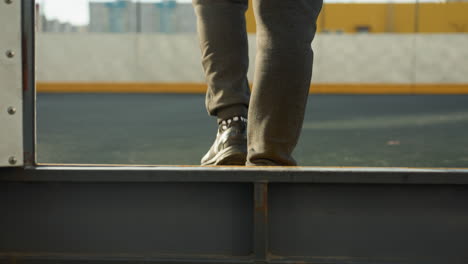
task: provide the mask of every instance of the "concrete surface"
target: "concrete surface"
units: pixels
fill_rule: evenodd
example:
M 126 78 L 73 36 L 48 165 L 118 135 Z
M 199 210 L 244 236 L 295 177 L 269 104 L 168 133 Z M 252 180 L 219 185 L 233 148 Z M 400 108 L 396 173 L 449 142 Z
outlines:
M 204 78 L 201 63 L 197 34 L 37 34 L 37 78 L 39 82 L 186 82 L 204 83 Z M 409 84 L 413 83 L 432 84 L 468 84 L 468 34 L 318 34 L 313 44 L 316 55 L 313 83 L 374 83 Z M 253 80 L 256 47 L 254 34 L 249 34 L 249 51 L 250 61 L 249 79 Z
M 215 121 L 206 115 L 203 95 L 138 94 L 38 94 L 38 162 L 57 163 L 123 164 L 151 164 L 198 165 L 200 159 L 212 144 L 216 131 Z M 310 97 L 301 140 L 295 152 L 295 156 L 301 165 L 314 166 L 372 166 L 425 167 L 468 167 L 468 96 L 439 95 L 435 96 L 375 96 L 315 95 Z

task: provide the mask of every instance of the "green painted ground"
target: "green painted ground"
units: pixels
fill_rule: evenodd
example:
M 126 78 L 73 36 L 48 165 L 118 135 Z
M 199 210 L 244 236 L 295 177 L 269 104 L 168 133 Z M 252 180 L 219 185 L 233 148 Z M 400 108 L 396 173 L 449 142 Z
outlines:
M 206 115 L 203 95 L 79 94 L 39 94 L 38 99 L 38 162 L 50 163 L 133 164 L 198 165 L 201 157 L 210 146 L 216 132 L 215 121 Z M 468 167 L 468 96 L 371 96 L 322 95 L 310 97 L 303 133 L 295 155 L 301 166 L 364 166 L 433 167 Z

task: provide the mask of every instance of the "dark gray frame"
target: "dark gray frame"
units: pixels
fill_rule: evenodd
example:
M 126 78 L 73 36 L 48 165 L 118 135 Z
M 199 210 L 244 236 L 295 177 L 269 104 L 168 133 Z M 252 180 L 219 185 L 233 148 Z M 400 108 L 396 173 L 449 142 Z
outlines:
M 35 0 L 21 0 L 22 42 L 22 49 L 23 59 L 22 63 L 23 71 L 23 133 L 24 142 L 23 144 L 24 152 L 24 163 L 25 167 L 31 167 L 36 166 L 37 157 L 36 154 L 36 89 L 35 66 Z
M 34 0 L 22 0 L 23 41 L 24 131 L 25 168 L 0 168 L 0 255 L 0 263 L 249 263 L 468 263 L 468 169 L 351 168 L 257 168 L 223 167 L 101 166 L 59 165 L 40 165 L 36 164 L 35 141 L 34 14 Z

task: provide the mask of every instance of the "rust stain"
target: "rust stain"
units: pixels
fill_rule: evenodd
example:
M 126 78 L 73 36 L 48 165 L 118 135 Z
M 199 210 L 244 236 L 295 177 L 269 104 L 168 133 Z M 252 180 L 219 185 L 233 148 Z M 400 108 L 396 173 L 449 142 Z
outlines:
M 255 210 L 259 212 L 264 212 L 266 216 L 266 214 L 268 210 L 268 192 L 267 185 L 266 183 L 262 183 L 261 190 L 261 196 L 255 198 L 257 199 L 256 202 Z
M 34 153 L 28 152 L 24 152 L 24 164 L 27 165 L 33 166 L 36 165 L 35 162 L 35 157 Z

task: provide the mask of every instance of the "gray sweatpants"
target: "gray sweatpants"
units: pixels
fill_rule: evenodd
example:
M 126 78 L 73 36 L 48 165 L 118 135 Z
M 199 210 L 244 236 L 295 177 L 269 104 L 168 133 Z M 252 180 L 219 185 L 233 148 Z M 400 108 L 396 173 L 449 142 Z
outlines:
M 248 116 L 248 150 L 247 165 L 297 165 L 292 155 L 301 131 L 311 78 L 313 57 L 311 46 L 316 30 L 316 21 L 321 9 L 323 0 L 253 0 L 254 10 L 257 26 L 257 50 L 254 81 L 252 91 L 250 92 L 247 74 L 249 64 L 245 14 L 248 7 L 248 0 L 193 0 L 198 20 L 198 30 L 202 55 L 202 61 L 208 86 L 206 105 L 209 114 L 215 116 L 220 120 L 236 116 Z

